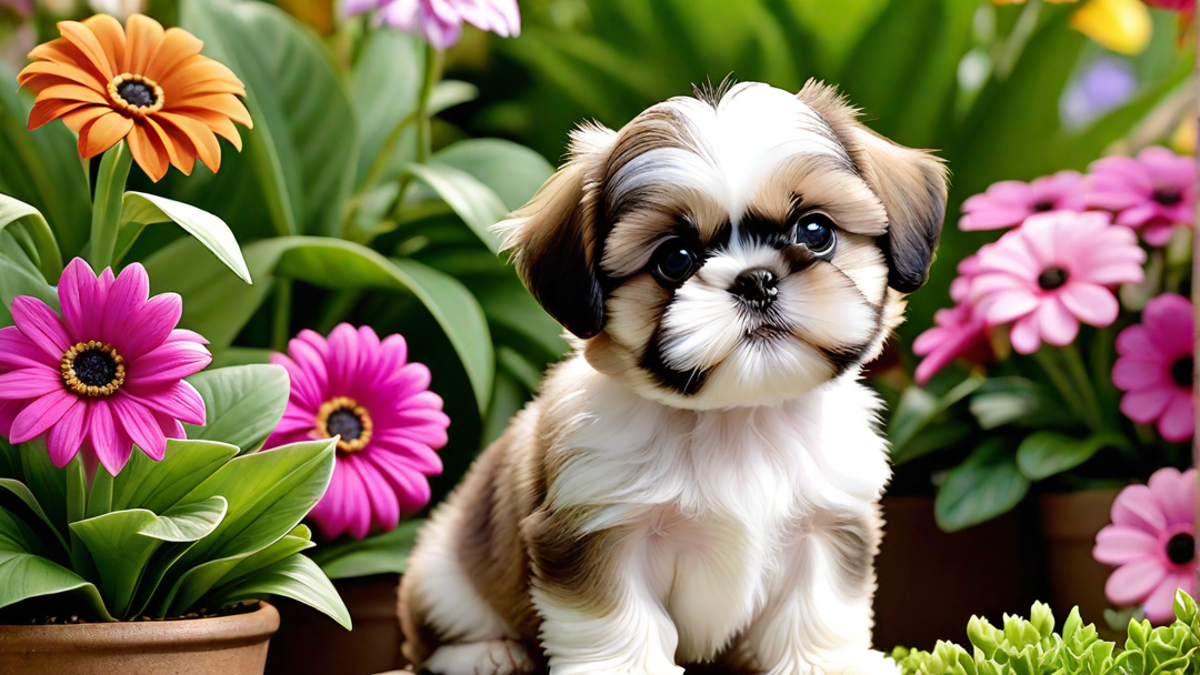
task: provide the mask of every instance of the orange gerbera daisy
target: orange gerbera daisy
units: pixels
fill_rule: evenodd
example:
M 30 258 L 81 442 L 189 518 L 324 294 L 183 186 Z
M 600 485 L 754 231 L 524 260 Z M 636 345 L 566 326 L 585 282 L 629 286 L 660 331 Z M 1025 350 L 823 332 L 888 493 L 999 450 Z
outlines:
M 246 96 L 243 84 L 226 66 L 200 54 L 203 42 L 180 28 L 164 29 L 156 20 L 137 14 L 128 17 L 126 30 L 111 16 L 100 14 L 80 22 L 64 21 L 57 24 L 62 37 L 36 47 L 29 55 L 34 61 L 18 75 L 18 83 L 37 94 L 28 125 L 31 130 L 58 118 L 79 135 L 78 148 L 82 157 L 91 158 L 126 138 L 132 157 L 153 181 L 164 177 L 169 163 L 189 175 L 197 157 L 214 172 L 220 168 L 221 150 L 215 134 L 224 137 L 240 151 L 241 139 L 233 121 L 252 128 L 251 116 L 237 96 Z

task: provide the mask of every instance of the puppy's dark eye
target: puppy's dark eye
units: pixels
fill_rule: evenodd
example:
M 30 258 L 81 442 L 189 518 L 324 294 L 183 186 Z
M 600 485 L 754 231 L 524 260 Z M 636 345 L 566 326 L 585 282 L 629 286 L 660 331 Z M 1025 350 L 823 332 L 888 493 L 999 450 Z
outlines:
M 694 252 L 678 240 L 674 239 L 661 244 L 654 254 L 653 272 L 661 281 L 672 284 L 677 284 L 691 275 L 697 266 L 698 258 Z
M 808 248 L 814 255 L 824 257 L 832 254 L 836 243 L 835 225 L 827 215 L 817 212 L 813 212 L 802 215 L 798 218 L 793 230 L 793 241 Z

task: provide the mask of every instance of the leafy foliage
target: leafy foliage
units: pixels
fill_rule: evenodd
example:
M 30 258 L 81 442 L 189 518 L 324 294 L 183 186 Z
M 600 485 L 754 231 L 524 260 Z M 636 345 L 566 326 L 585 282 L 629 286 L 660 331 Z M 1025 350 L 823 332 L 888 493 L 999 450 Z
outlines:
M 1116 643 L 1100 639 L 1094 625 L 1084 625 L 1076 607 L 1069 615 L 1060 634 L 1054 632 L 1055 620 L 1048 606 L 1035 602 L 1028 619 L 1005 614 L 1002 628 L 993 626 L 985 619 L 972 616 L 967 629 L 971 650 L 940 640 L 932 652 L 898 648 L 891 654 L 905 675 L 1191 675 L 1200 669 L 1200 613 L 1194 600 L 1184 591 L 1178 590 L 1174 605 L 1176 620 L 1172 625 L 1152 628 L 1148 622 L 1131 620 L 1128 626 L 1128 637 L 1121 650 Z
M 205 426 L 194 439 L 169 441 L 164 459 L 156 463 L 138 450 L 116 478 L 99 467 L 89 488 L 78 456 L 65 470 L 55 468 L 42 444 L 33 441 L 15 448 L 0 440 L 0 611 L 22 602 L 20 612 L 27 617 L 41 606 L 67 607 L 71 613 L 100 620 L 125 620 L 146 616 L 161 618 L 279 594 L 311 605 L 349 628 L 350 617 L 328 578 L 301 551 L 313 546 L 308 529 L 299 523 L 326 490 L 333 469 L 336 439 L 298 443 L 263 452 L 239 455 L 241 447 L 203 438 Z M 207 405 L 209 419 L 217 428 L 241 431 L 238 442 L 255 448 L 281 418 L 289 384 L 279 366 L 244 366 L 214 370 L 194 377 Z M 255 397 L 254 405 L 244 404 L 248 395 Z

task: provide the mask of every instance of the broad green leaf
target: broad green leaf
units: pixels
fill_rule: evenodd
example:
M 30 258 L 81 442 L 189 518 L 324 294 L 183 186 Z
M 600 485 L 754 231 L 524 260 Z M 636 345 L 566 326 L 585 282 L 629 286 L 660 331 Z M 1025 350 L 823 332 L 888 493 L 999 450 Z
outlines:
M 228 444 L 205 440 L 168 439 L 163 461 L 156 462 L 142 453 L 134 453 L 125 467 L 113 480 L 111 508 L 115 510 L 145 509 L 155 513 L 164 513 L 238 454 L 239 447 Z
M 458 142 L 434 153 L 429 164 L 448 166 L 470 174 L 497 194 L 508 211 L 515 211 L 529 201 L 539 188 L 553 174 L 554 168 L 543 157 L 530 149 L 509 141 L 497 139 L 471 139 Z
M 409 120 L 390 156 L 384 162 L 380 175 L 382 180 L 392 180 L 398 177 L 404 166 L 415 155 L 415 126 L 412 121 L 421 87 L 425 50 L 421 40 L 414 36 L 390 30 L 373 30 L 366 35 L 348 83 L 361 135 L 361 151 L 358 156 L 356 185 L 361 186 L 396 127 L 404 121 Z
M 0 193 L 0 230 L 13 224 L 23 227 L 35 245 L 39 256 L 42 275 L 51 283 L 56 283 L 63 268 L 63 262 L 55 237 L 43 215 L 34 207 L 7 195 Z
M 239 366 L 206 370 L 188 379 L 205 400 L 207 420 L 204 426 L 185 425 L 188 438 L 196 440 L 212 439 L 239 446 L 242 452 L 247 452 L 259 445 L 277 426 L 286 408 L 290 392 L 287 372 L 281 366 L 267 364 Z
M 267 451 L 240 456 L 230 461 L 194 489 L 183 500 L 187 502 L 204 499 L 217 495 L 225 496 L 229 504 L 228 514 L 214 532 L 188 551 L 179 563 L 185 567 L 192 563 L 260 551 L 291 531 L 319 500 L 327 488 L 334 467 L 336 443 L 332 438 L 287 445 Z
M 483 243 L 493 252 L 499 252 L 499 238 L 490 231 L 491 226 L 499 222 L 508 214 L 509 210 L 496 192 L 466 171 L 446 164 L 410 164 L 408 171 L 440 196 L 463 220 Z
M 85 517 L 90 518 L 112 512 L 112 495 L 114 479 L 103 466 L 97 466 L 87 497 L 87 507 Z
M 12 325 L 11 315 L 8 308 L 15 297 L 22 295 L 36 297 L 54 309 L 58 309 L 58 298 L 53 288 L 47 283 L 38 267 L 32 262 L 14 237 L 8 232 L 0 231 L 0 326 Z
M 274 286 L 270 273 L 278 257 L 271 240 L 249 244 L 242 251 L 249 270 L 256 283 L 250 286 L 214 257 L 206 253 L 202 244 L 191 238 L 181 238 L 156 251 L 142 261 L 154 285 L 155 292 L 177 292 L 183 298 L 183 312 L 179 326 L 196 331 L 209 340 L 214 351 L 229 345 L 261 305 Z
M 8 442 L 6 438 L 0 437 L 0 477 L 10 478 L 18 480 L 24 479 L 19 456 L 19 451 Z
M 25 484 L 36 498 L 49 520 L 58 531 L 65 535 L 69 521 L 67 472 L 54 466 L 43 442 L 36 440 L 20 444 L 19 449 Z
M 78 575 L 56 563 L 32 553 L 28 534 L 10 514 L 0 509 L 0 607 L 5 607 L 30 598 L 72 592 L 80 593 L 98 618 L 109 621 L 114 620 L 108 611 L 96 587 Z
M 967 528 L 1005 513 L 1022 500 L 1029 490 L 1030 483 L 1019 471 L 1012 451 L 1006 447 L 1005 439 L 989 439 L 974 450 L 964 463 L 948 472 L 935 500 L 935 514 L 939 527 L 944 531 L 951 532 Z
M 248 284 L 252 282 L 236 238 L 225 222 L 218 217 L 194 206 L 159 196 L 138 192 L 126 192 L 123 199 L 121 217 L 121 224 L 136 223 L 147 225 L 168 222 L 174 222 L 204 245 L 223 263 Z
M 990 378 L 971 396 L 970 411 L 983 429 L 988 430 L 1009 424 L 1030 428 L 1041 428 L 1064 421 L 1057 398 L 1047 392 L 1043 386 L 1026 378 L 1009 376 Z
M 42 508 L 36 496 L 19 480 L 3 477 L 0 481 L 0 488 L 4 488 L 13 494 L 29 507 L 36 516 L 49 527 L 65 551 L 68 547 L 66 541 L 59 529 L 50 519 Z
M 101 581 L 100 586 L 108 607 L 114 615 L 126 618 L 137 586 L 152 555 L 165 542 L 197 541 L 213 531 L 225 516 L 226 502 L 222 497 L 212 497 L 202 501 L 179 506 L 159 516 L 145 509 L 121 510 L 73 523 L 71 528 L 88 549 Z
M 1041 480 L 1074 468 L 1084 463 L 1104 447 L 1126 444 L 1126 440 L 1115 434 L 1099 434 L 1080 439 L 1052 431 L 1039 431 L 1031 434 L 1022 441 L 1017 451 L 1017 463 L 1022 474 L 1031 481 Z
M 307 605 L 329 616 L 349 631 L 353 627 L 348 611 L 330 580 L 313 561 L 303 555 L 295 554 L 249 575 L 238 582 L 222 588 L 207 602 L 218 607 L 242 601 L 258 599 L 273 595 L 287 597 Z
M 282 560 L 290 556 L 315 546 L 311 539 L 311 532 L 306 525 L 300 524 L 291 532 L 261 551 L 244 557 L 218 582 L 218 586 L 228 583 L 234 583 L 239 579 Z
M 920 449 L 939 449 L 925 444 L 924 448 L 913 442 L 921 432 L 935 424 L 950 408 L 971 394 L 986 381 L 983 377 L 973 376 L 967 378 L 939 397 L 926 388 L 913 386 L 904 391 L 888 422 L 888 435 L 892 445 L 891 454 L 893 464 L 900 464 L 920 456 Z
M 403 523 L 393 531 L 372 536 L 365 539 L 327 547 L 319 547 L 310 556 L 330 579 L 358 577 L 386 573 L 403 573 L 406 568 L 407 560 L 413 548 L 417 531 L 424 523 L 423 519 Z
M 61 122 L 53 121 L 33 131 L 26 129 L 33 96 L 16 92 L 15 75 L 6 64 L 0 64 L 0 79 L 13 85 L 0 88 L 0 156 L 6 159 L 0 163 L 0 191 L 32 206 L 44 215 L 53 229 L 64 259 L 77 256 L 88 242 L 91 211 L 91 199 L 85 163 L 79 157 L 75 135 Z
M 356 115 L 329 55 L 315 36 L 279 8 L 262 3 L 231 3 L 224 0 L 187 0 L 180 5 L 181 26 L 205 41 L 205 52 L 231 68 L 247 86 L 246 102 L 255 128 L 246 132 L 246 158 L 228 157 L 225 162 L 249 161 L 261 188 L 256 193 L 244 193 L 249 199 L 265 200 L 277 234 L 303 233 L 332 235 L 338 233 L 339 219 L 354 179 L 359 145 Z M 242 200 L 226 206 L 227 221 L 246 201 Z M 214 185 L 221 186 L 224 176 L 218 173 Z
M 468 82 L 453 80 L 443 80 L 435 83 L 428 102 L 429 113 L 433 115 L 452 107 L 475 100 L 479 95 L 479 88 Z

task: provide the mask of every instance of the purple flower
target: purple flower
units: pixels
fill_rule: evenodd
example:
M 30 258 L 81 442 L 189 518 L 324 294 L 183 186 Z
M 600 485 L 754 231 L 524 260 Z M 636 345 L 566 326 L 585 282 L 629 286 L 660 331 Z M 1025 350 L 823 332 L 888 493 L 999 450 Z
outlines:
M 1127 102 L 1137 91 L 1138 83 L 1133 66 L 1126 60 L 1110 57 L 1102 57 L 1093 62 L 1080 77 L 1069 85 L 1060 103 L 1060 114 L 1067 128 L 1077 129 Z
M 443 50 L 455 44 L 460 39 L 462 23 L 468 23 L 482 30 L 492 32 L 503 37 L 514 37 L 520 34 L 520 16 L 516 0 L 347 0 L 343 10 L 349 15 L 379 10 L 377 19 L 400 31 L 414 33 L 421 32 L 433 47 Z
M 1080 211 L 1084 210 L 1084 184 L 1082 175 L 1073 171 L 1061 171 L 1052 175 L 1036 179 L 1029 184 L 1018 181 L 1003 181 L 991 185 L 985 193 L 972 196 L 964 202 L 963 207 L 965 214 L 959 222 L 959 228 L 964 231 L 1002 229 L 1018 225 L 1031 215 L 1054 210 L 1067 210 Z
M 1149 147 L 1139 152 L 1136 158 L 1124 157 L 1109 157 L 1098 160 L 1091 165 L 1086 187 L 1086 199 L 1089 207 L 1116 212 L 1116 223 L 1138 229 L 1148 244 L 1160 247 L 1169 241 L 1172 227 L 1179 225 L 1192 226 L 1195 220 L 1197 171 L 1194 158 L 1177 155 L 1164 147 Z
M 282 421 L 263 446 L 268 449 L 289 443 L 339 436 L 337 458 L 329 489 L 309 515 L 330 540 L 348 531 L 354 538 L 363 539 L 374 526 L 386 531 L 396 528 L 402 513 L 412 513 L 424 507 L 430 499 L 430 489 L 426 476 L 440 473 L 443 465 L 435 450 L 446 444 L 449 419 L 442 411 L 442 398 L 428 390 L 431 377 L 427 366 L 407 361 L 407 344 L 401 335 L 391 335 L 381 341 L 370 327 L 355 328 L 343 322 L 327 338 L 307 329 L 289 342 L 287 354 L 275 354 L 271 361 L 287 368 L 291 382 L 291 396 Z
M 203 425 L 206 407 L 197 391 L 182 379 L 203 369 L 211 360 L 204 338 L 193 332 L 176 329 L 182 306 L 180 296 L 171 292 L 150 297 L 148 276 L 141 264 L 132 264 L 115 277 L 108 267 L 97 277 L 87 263 L 77 257 L 66 267 L 57 290 L 62 309 L 61 316 L 37 298 L 15 297 L 10 309 L 16 325 L 0 329 L 0 434 L 19 444 L 46 433 L 49 456 L 58 468 L 67 465 L 82 448 L 115 476 L 125 465 L 135 444 L 155 461 L 163 458 L 167 438 L 185 437 L 180 421 Z

